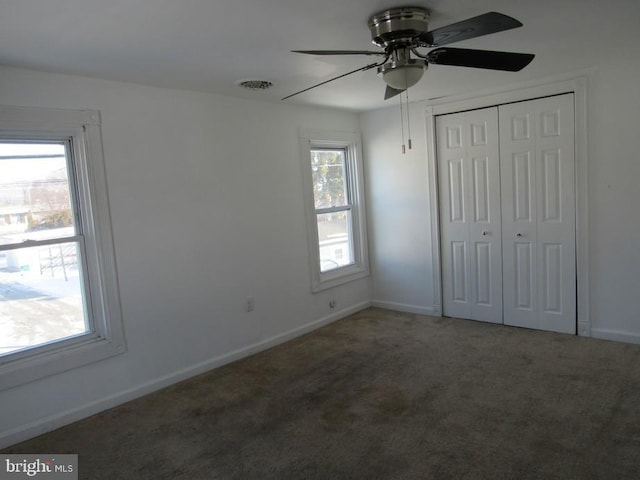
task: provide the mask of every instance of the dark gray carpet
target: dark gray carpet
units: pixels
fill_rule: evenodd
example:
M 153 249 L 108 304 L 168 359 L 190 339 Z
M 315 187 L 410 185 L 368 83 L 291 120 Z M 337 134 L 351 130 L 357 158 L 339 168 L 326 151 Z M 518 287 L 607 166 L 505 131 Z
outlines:
M 79 453 L 81 479 L 448 479 L 640 479 L 640 347 L 632 345 L 478 323 L 369 309 L 288 343 L 8 449 L 9 453 Z

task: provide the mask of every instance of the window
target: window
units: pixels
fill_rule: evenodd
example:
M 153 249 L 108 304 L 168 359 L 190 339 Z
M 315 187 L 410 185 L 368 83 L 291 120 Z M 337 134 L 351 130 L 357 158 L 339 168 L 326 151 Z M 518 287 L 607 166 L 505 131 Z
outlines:
M 98 112 L 0 107 L 0 386 L 10 387 L 107 357 L 124 351 L 124 345 L 103 164 Z
M 336 132 L 306 131 L 301 135 L 302 154 L 304 161 L 304 180 L 307 203 L 308 233 L 311 253 L 312 290 L 317 291 L 365 276 L 369 273 L 366 242 L 361 150 L 359 135 L 350 133 Z

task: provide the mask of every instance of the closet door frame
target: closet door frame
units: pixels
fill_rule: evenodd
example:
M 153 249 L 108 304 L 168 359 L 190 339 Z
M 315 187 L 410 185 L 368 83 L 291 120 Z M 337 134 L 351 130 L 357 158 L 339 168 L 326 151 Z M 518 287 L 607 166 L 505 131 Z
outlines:
M 587 83 L 585 76 L 551 83 L 530 84 L 521 88 L 510 88 L 505 91 L 495 90 L 472 96 L 449 97 L 438 101 L 428 102 L 426 108 L 426 129 L 430 199 L 432 255 L 433 261 L 433 314 L 442 315 L 442 291 L 440 223 L 440 201 L 438 197 L 436 143 L 436 116 L 489 107 L 568 93 L 574 93 L 575 121 L 575 203 L 577 296 L 576 300 L 577 316 L 577 335 L 591 337 L 591 329 L 588 286 L 589 282 L 588 242 L 587 161 L 588 157 L 586 131 L 587 121 L 586 107 Z

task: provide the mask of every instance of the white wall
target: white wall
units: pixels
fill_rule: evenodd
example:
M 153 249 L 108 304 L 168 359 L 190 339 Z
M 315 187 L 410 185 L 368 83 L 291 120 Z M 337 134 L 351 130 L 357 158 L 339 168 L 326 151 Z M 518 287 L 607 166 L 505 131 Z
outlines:
M 640 65 L 628 59 L 640 57 L 638 46 L 628 46 L 636 49 L 621 59 L 613 58 L 594 67 L 588 75 L 587 101 L 589 265 L 590 276 L 588 293 L 592 335 L 601 338 L 640 343 L 640 128 L 638 122 L 640 107 L 640 96 L 637 91 L 640 84 Z M 431 268 L 431 245 L 426 237 L 431 216 L 428 203 L 429 191 L 426 166 L 427 158 L 423 148 L 425 141 L 424 104 L 415 105 L 412 111 L 421 116 L 412 124 L 413 140 L 421 148 L 411 155 L 401 156 L 400 151 L 399 111 L 397 103 L 389 108 L 362 114 L 360 119 L 363 133 L 370 202 L 371 259 L 374 275 L 373 292 L 375 301 L 391 305 L 416 305 L 415 311 L 420 312 L 433 307 Z
M 624 60 L 603 65 L 590 78 L 588 145 L 590 150 L 589 169 L 589 217 L 590 266 L 591 270 L 590 287 L 592 330 L 594 336 L 640 343 L 640 123 L 640 97 L 638 90 L 640 83 L 640 66 L 637 61 L 628 60 L 640 58 L 640 49 L 637 45 Z
M 361 115 L 360 119 L 363 138 L 369 223 L 369 245 L 371 266 L 373 275 L 373 301 L 377 306 L 428 314 L 432 312 L 433 300 L 433 286 L 431 248 L 430 211 L 428 189 L 424 104 L 420 103 L 410 105 L 410 125 L 413 148 L 402 155 L 402 135 L 400 125 L 401 120 L 399 102 L 391 101 L 393 106 Z M 407 123 L 405 118 L 405 143 L 408 148 L 407 135 Z
M 10 105 L 100 110 L 120 290 L 128 350 L 126 354 L 12 389 L 0 391 L 0 444 L 12 443 L 137 396 L 234 358 L 233 353 L 316 322 L 326 322 L 368 305 L 370 298 L 369 278 L 316 294 L 311 294 L 298 139 L 299 128 L 358 131 L 357 114 L 314 108 L 276 104 L 0 67 L 0 104 Z M 246 296 L 255 297 L 255 312 L 245 313 Z M 336 299 L 337 308 L 329 310 L 329 300 Z

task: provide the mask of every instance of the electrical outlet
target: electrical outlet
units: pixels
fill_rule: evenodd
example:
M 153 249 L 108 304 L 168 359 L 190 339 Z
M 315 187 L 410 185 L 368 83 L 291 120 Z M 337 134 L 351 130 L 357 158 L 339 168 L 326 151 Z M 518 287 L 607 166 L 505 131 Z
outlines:
M 248 296 L 246 299 L 246 310 L 247 312 L 251 312 L 254 311 L 255 307 L 255 302 L 253 297 L 252 296 Z
M 336 307 L 336 301 L 333 299 L 329 301 L 329 307 L 332 309 Z

